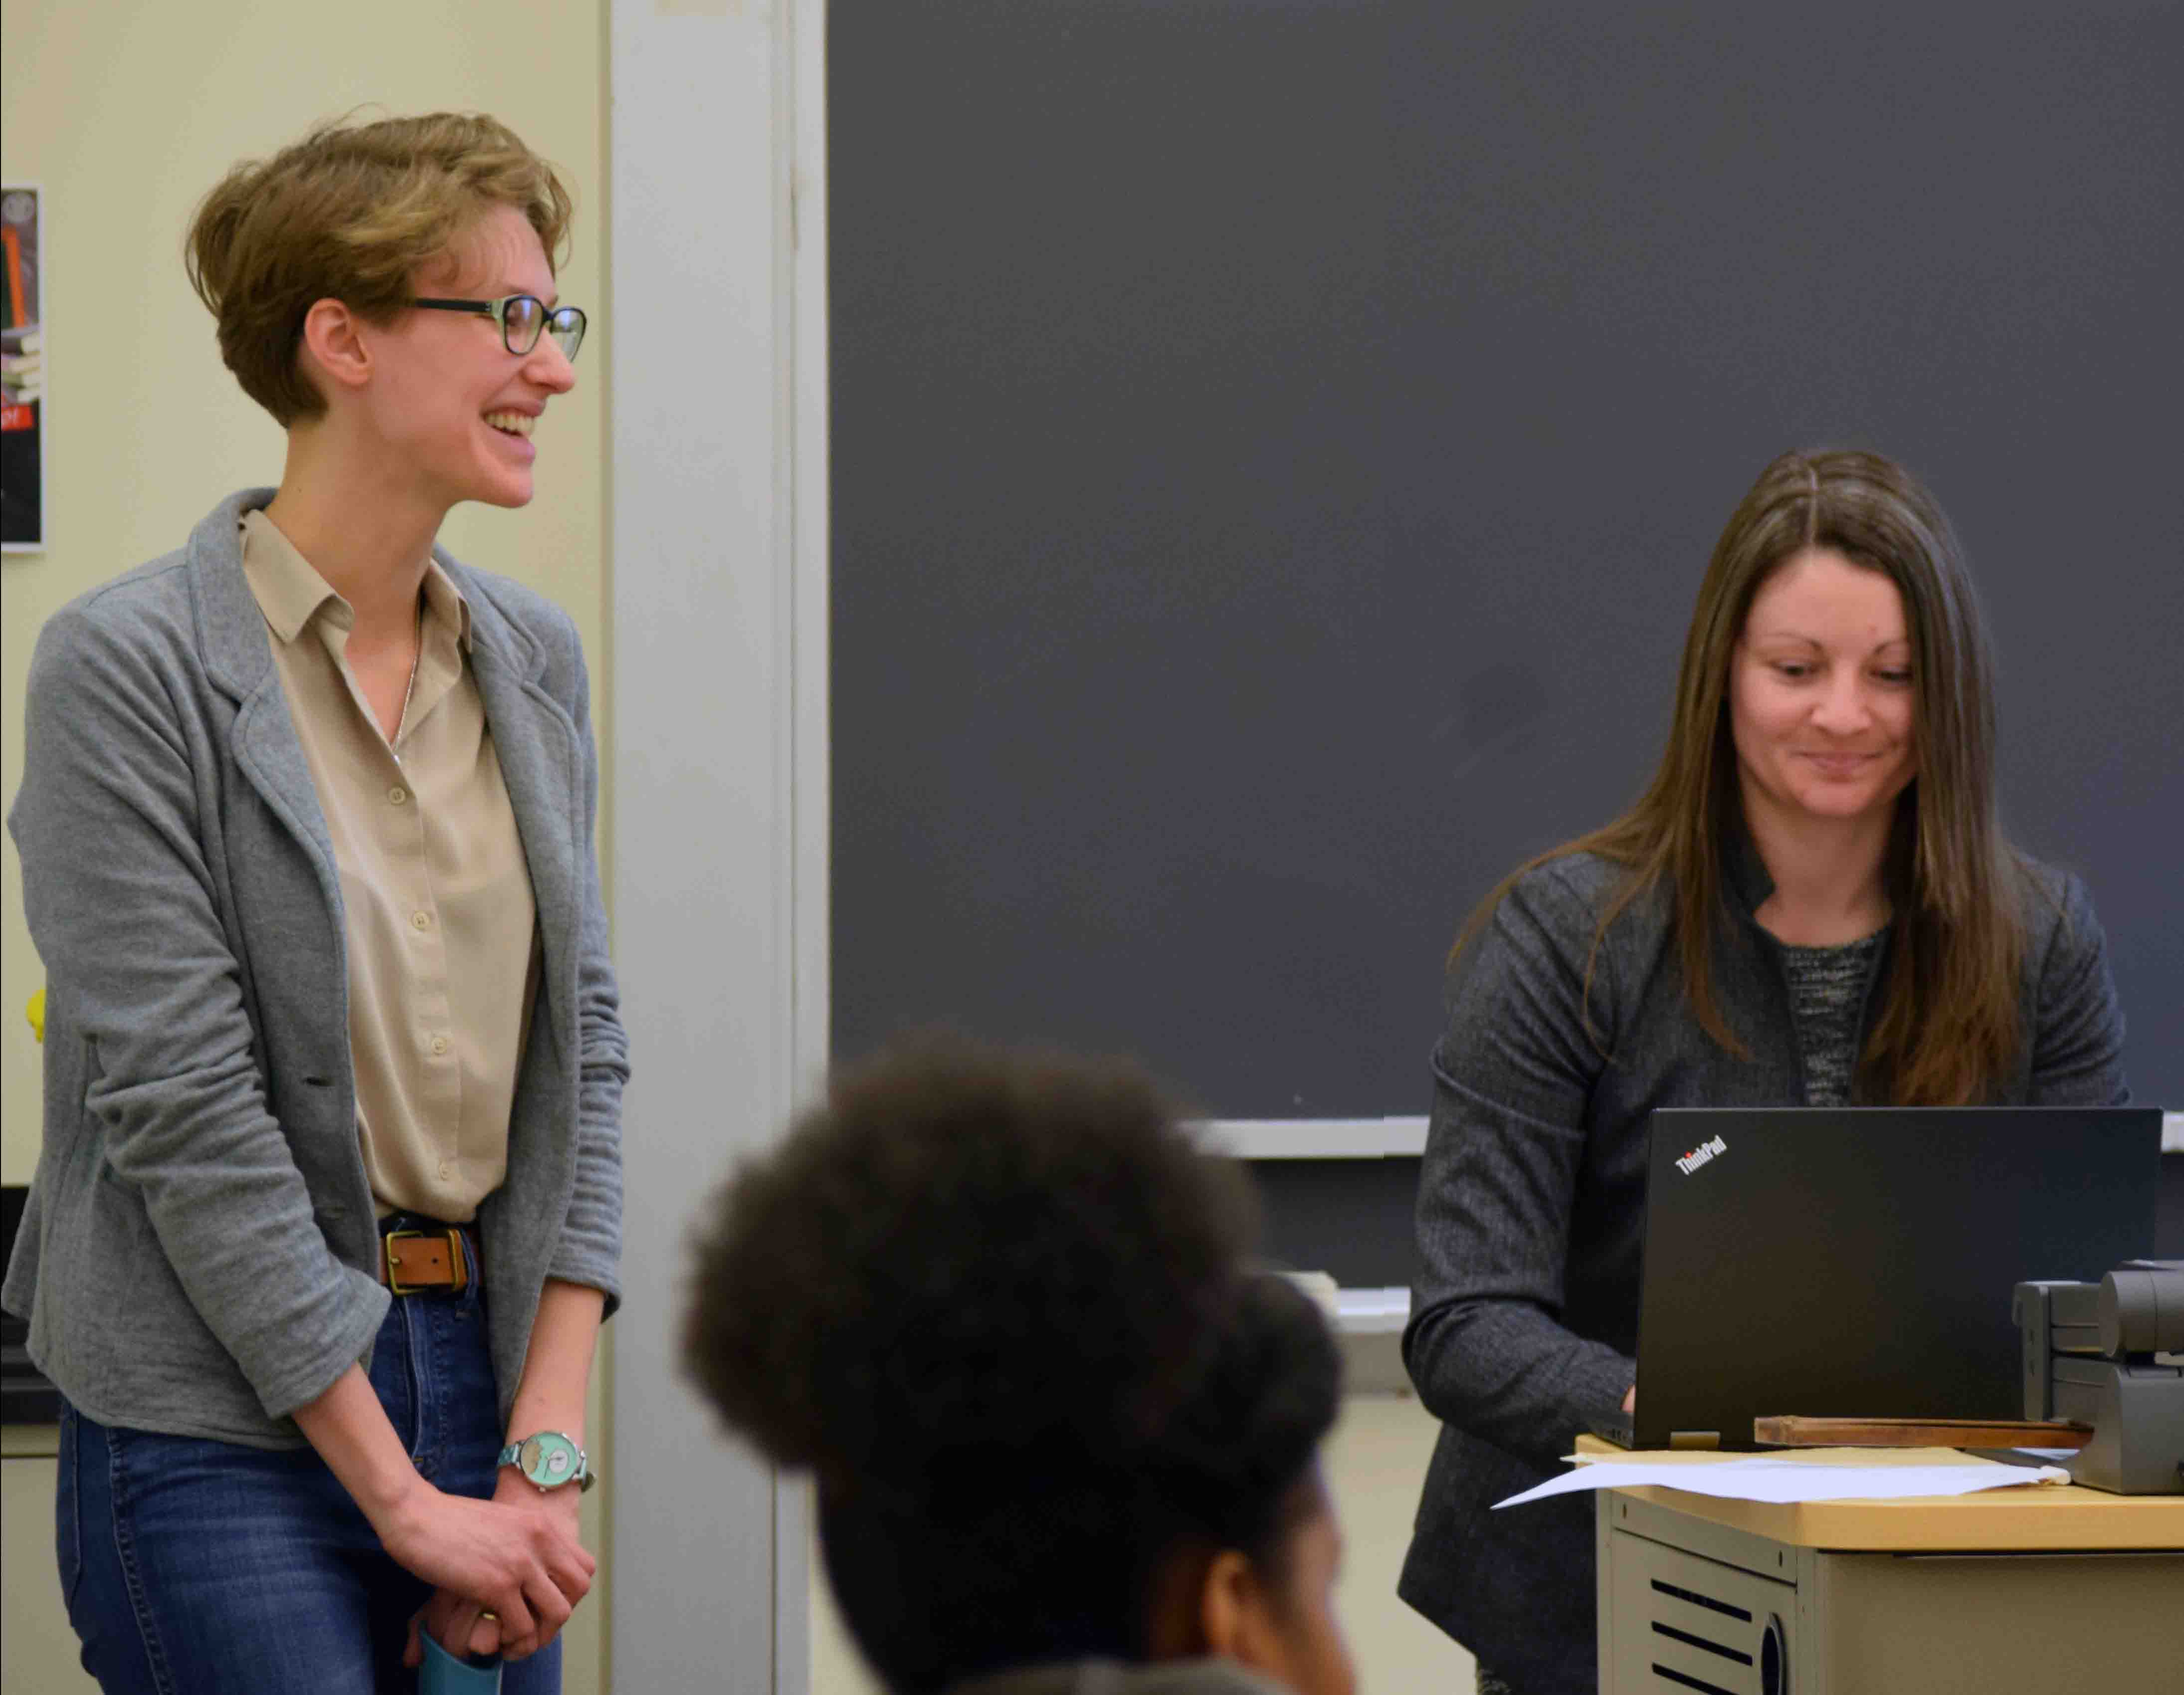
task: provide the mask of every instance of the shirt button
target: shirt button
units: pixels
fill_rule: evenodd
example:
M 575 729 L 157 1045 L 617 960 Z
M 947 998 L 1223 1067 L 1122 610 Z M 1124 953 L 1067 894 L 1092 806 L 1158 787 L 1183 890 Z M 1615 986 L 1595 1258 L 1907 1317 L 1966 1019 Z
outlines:
M 452 1175 L 452 1163 L 444 1159 L 440 1162 L 438 1168 L 438 1175 L 443 1179 L 447 1179 Z
M 423 910 L 414 911 L 411 916 L 412 927 L 421 932 L 429 929 L 432 923 L 431 915 Z
M 435 1057 L 446 1055 L 451 1045 L 448 1038 L 444 1035 L 435 1035 L 430 1041 L 430 1051 Z
M 409 798 L 408 790 L 400 785 L 396 785 L 390 788 L 387 793 L 387 798 L 390 803 L 398 806 L 405 803 Z

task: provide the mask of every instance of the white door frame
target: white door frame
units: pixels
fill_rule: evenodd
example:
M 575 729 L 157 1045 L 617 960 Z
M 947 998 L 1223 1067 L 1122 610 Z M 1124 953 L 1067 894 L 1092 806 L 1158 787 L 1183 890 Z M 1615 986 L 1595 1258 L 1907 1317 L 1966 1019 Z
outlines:
M 725 1442 L 678 1374 L 676 1351 L 687 1230 L 694 1207 L 739 1153 L 768 1144 L 817 1085 L 827 1052 L 827 414 L 824 0 L 610 0 L 610 374 L 609 698 L 601 702 L 615 949 L 634 1067 L 625 1111 L 625 1306 L 612 1322 L 608 1596 L 611 1690 L 805 1695 L 810 1681 L 808 1516 L 802 1488 Z

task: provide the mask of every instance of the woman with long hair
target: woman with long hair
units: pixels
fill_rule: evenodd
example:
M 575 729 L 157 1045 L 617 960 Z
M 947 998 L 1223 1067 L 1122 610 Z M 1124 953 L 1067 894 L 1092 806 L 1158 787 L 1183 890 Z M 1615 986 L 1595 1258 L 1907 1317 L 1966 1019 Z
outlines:
M 682 1349 L 686 1369 L 727 1424 L 776 1464 L 813 1475 L 823 1562 L 850 1636 L 894 1695 L 1351 1695 L 1351 1667 L 1330 1603 L 1340 1542 L 1317 1458 L 1339 1408 L 1340 1359 L 1318 1310 L 1284 1280 L 1248 1265 L 1256 1224 L 1251 1190 L 1234 1164 L 1201 1154 L 1158 1092 L 1128 1068 L 948 1046 L 899 1051 L 846 1074 L 779 1146 L 734 1174 L 704 1217 Z
M 187 257 L 231 371 L 287 432 L 281 482 L 221 499 L 178 550 L 81 596 L 42 629 L 30 677 L 24 779 L 12 812 L 31 933 L 48 974 L 43 1145 L 3 1298 L 30 1321 L 30 1352 L 63 1396 L 57 1525 L 63 1587 L 87 1667 L 107 1690 L 400 1690 L 426 1631 L 453 1651 L 504 1649 L 510 1692 L 559 1688 L 559 1631 L 594 1573 L 577 1532 L 587 1391 L 598 1327 L 618 1291 L 620 1095 L 627 1070 L 593 845 L 597 777 L 584 662 L 571 619 L 530 588 L 460 565 L 434 539 L 459 501 L 516 509 L 532 499 L 541 417 L 571 387 L 586 317 L 556 295 L 571 201 L 554 168 L 491 117 L 446 114 L 324 125 L 269 159 L 237 165 L 198 208 Z
M 1960 548 L 1934 499 L 1902 467 L 1875 454 L 1786 454 L 1763 470 L 1715 545 L 1685 641 L 1667 750 L 1649 788 L 1623 817 L 1520 866 L 1480 904 L 1453 950 L 1417 1216 L 1418 1268 L 1404 1357 L 1424 1402 L 1443 1421 L 1400 1592 L 1478 1655 L 1481 1690 L 1558 1695 L 1595 1687 L 1593 1513 L 1580 1497 L 1490 1516 L 1490 1503 L 1545 1478 L 1589 1424 L 1632 1405 L 1646 1115 L 1662 1106 L 2106 1104 L 2125 1101 L 2121 1018 L 2091 902 L 2077 878 L 2031 861 L 2005 840 L 1996 817 L 1992 660 Z

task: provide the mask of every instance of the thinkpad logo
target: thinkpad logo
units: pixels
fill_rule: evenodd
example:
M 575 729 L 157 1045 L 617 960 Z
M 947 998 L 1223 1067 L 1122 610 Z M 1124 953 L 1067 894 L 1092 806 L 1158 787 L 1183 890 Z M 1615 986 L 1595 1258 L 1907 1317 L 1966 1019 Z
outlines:
M 1726 1146 L 1723 1137 L 1716 1135 L 1677 1158 L 1674 1163 L 1680 1173 L 1688 1175 L 1709 1162 L 1718 1155 L 1726 1151 Z

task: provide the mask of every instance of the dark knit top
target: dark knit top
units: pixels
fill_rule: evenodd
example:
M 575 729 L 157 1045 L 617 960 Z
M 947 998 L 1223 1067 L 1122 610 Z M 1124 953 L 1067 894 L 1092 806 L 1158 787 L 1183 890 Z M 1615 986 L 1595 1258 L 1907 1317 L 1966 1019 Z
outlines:
M 1862 1002 L 1869 970 L 1886 934 L 1885 928 L 1854 942 L 1826 947 L 1781 946 L 1792 1012 L 1802 1060 L 1804 1101 L 1808 1107 L 1850 1105 L 1857 1065 Z

